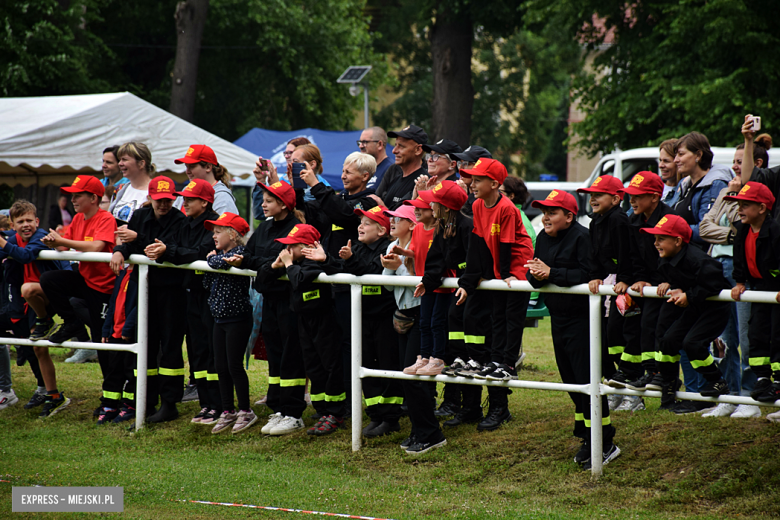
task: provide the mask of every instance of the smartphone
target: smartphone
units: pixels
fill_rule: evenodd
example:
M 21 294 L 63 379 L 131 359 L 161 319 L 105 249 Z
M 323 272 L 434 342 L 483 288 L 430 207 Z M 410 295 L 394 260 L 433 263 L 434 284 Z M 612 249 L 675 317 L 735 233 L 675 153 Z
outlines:
M 269 167 L 268 160 L 264 159 L 261 159 L 260 162 L 260 169 L 263 171 L 269 171 Z
M 761 117 L 759 116 L 753 116 L 752 121 L 753 122 L 752 131 L 756 132 L 760 130 L 761 128 Z
M 306 168 L 306 163 L 292 163 L 292 172 L 293 188 L 306 189 L 309 187 L 300 177 L 300 173 Z

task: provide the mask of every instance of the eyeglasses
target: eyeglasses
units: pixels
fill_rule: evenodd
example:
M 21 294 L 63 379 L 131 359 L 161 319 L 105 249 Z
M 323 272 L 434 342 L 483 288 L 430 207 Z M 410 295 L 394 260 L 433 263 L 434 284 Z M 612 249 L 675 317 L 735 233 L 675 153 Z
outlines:
M 368 143 L 377 143 L 382 141 L 376 140 L 357 140 L 356 142 L 359 147 L 363 146 L 363 147 L 367 146 Z
M 457 165 L 459 170 L 462 169 L 470 169 L 474 167 L 475 163 L 475 162 L 462 161 L 458 161 Z
M 284 157 L 291 157 L 293 152 L 291 151 L 287 151 L 283 152 Z
M 433 162 L 435 162 L 442 158 L 446 156 L 438 154 L 434 153 L 432 153 L 428 155 L 428 161 Z

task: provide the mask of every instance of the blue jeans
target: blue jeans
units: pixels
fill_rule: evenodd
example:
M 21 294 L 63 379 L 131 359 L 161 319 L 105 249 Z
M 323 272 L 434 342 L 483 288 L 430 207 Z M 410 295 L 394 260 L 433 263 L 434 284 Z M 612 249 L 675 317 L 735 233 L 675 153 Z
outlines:
M 420 329 L 421 337 L 420 354 L 422 358 L 434 357 L 440 360 L 444 357 L 447 339 L 448 312 L 452 293 L 426 293 L 421 297 L 420 314 Z
M 728 347 L 724 356 L 720 363 L 719 367 L 728 385 L 730 395 L 739 395 L 742 382 L 742 370 L 739 351 L 740 340 L 738 327 L 739 323 L 737 312 L 737 307 L 736 302 L 730 304 L 731 312 L 728 322 L 725 329 L 721 335 L 721 339 L 726 343 Z M 732 276 L 733 270 L 733 257 L 722 256 L 716 258 L 722 265 L 724 275 L 733 288 L 735 282 Z
M 751 304 L 748 302 L 737 302 L 736 306 L 738 316 L 742 374 L 740 395 L 746 397 L 750 396 L 750 392 L 754 389 L 757 377 L 753 370 L 750 368 L 749 359 L 750 351 L 748 337 L 748 324 L 751 312 Z

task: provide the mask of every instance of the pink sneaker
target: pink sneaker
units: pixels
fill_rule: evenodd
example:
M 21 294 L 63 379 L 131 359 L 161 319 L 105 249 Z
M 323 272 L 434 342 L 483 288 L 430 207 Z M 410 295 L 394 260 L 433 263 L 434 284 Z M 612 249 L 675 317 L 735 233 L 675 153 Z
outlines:
M 428 358 L 423 359 L 419 354 L 417 357 L 417 361 L 412 365 L 403 369 L 403 373 L 412 375 L 416 374 L 418 370 L 428 364 Z
M 444 361 L 441 359 L 431 357 L 427 365 L 424 366 L 417 370 L 417 375 L 426 376 L 433 376 L 441 374 L 442 370 L 444 369 L 445 365 Z

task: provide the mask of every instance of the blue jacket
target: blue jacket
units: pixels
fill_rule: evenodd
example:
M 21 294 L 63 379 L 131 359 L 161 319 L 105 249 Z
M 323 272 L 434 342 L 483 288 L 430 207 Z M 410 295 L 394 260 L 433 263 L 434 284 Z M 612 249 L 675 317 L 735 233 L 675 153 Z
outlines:
M 702 239 L 699 234 L 699 224 L 703 218 L 712 206 L 723 188 L 727 187 L 728 183 L 734 176 L 732 171 L 727 166 L 714 164 L 697 186 L 691 188 L 694 192 L 691 201 L 690 209 L 694 216 L 696 223 L 691 225 L 692 233 L 692 241 L 709 247 L 709 243 Z M 674 208 L 679 211 L 678 205 L 686 198 L 686 193 L 680 193 L 678 204 Z

